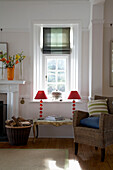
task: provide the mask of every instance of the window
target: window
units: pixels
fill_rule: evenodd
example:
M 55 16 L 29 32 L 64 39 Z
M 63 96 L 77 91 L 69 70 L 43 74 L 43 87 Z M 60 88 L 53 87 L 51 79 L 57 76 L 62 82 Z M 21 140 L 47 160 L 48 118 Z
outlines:
M 68 81 L 68 62 L 69 56 L 46 56 L 46 60 L 45 64 L 46 68 L 46 73 L 45 77 L 46 81 L 46 86 L 45 84 L 47 94 L 50 96 L 51 96 L 52 91 L 55 91 L 56 89 L 62 92 L 62 95 L 65 96 L 65 93 L 69 90 L 68 87 L 69 82 Z
M 72 90 L 78 90 L 80 94 L 81 88 L 81 52 L 80 48 L 81 46 L 80 29 L 80 25 L 78 24 L 72 24 L 63 23 L 65 24 L 60 24 L 55 21 L 56 25 L 51 23 L 54 21 L 48 21 L 52 24 L 47 24 L 46 21 L 43 25 L 42 22 L 37 24 L 37 23 L 33 25 L 33 99 L 38 90 L 43 90 L 50 95 L 53 90 L 57 89 L 61 91 L 67 100 L 68 93 Z M 45 38 L 43 38 L 43 37 L 45 33 Z M 56 32 L 54 31 L 57 30 Z M 64 38 L 61 37 L 66 37 Z
M 45 56 L 45 73 L 44 71 L 45 79 L 45 83 L 43 83 L 43 86 L 46 91 L 47 95 L 51 96 L 52 92 L 53 91 L 57 90 L 61 91 L 63 96 L 65 96 L 66 91 L 68 91 L 68 84 L 67 80 L 69 79 L 68 77 L 68 73 L 67 69 L 68 64 L 67 60 L 68 60 L 70 55 L 69 54 L 71 51 L 70 48 L 70 29 L 69 27 L 63 28 L 53 28 L 43 27 L 43 34 L 42 32 L 43 38 L 42 55 L 43 59 Z M 47 54 L 50 54 L 48 57 Z M 68 54 L 68 55 L 67 56 L 64 54 Z

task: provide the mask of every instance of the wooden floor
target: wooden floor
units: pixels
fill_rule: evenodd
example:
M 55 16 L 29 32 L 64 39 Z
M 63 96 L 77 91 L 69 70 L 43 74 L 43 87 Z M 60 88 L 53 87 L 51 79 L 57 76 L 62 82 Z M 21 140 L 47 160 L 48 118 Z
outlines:
M 29 139 L 28 144 L 25 146 L 12 146 L 7 142 L 0 142 L 0 148 L 14 148 L 33 149 L 68 149 L 69 153 L 69 162 L 70 166 L 72 163 L 75 170 L 113 170 L 113 145 L 110 146 L 106 148 L 105 162 L 100 162 L 100 149 L 96 150 L 95 149 L 95 148 L 90 146 L 84 145 L 79 145 L 78 154 L 76 157 L 74 154 L 74 144 L 73 139 L 63 139 L 47 138 L 49 139 L 42 138 L 44 139 L 39 138 L 38 140 L 37 138 L 35 143 L 33 143 L 33 139 Z M 72 168 L 69 170 L 73 170 L 73 168 Z

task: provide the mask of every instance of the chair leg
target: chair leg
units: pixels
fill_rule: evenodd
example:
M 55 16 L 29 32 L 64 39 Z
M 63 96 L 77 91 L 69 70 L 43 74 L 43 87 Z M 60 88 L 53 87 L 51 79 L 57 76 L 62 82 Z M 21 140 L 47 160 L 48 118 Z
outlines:
M 101 148 L 101 162 L 104 162 L 105 154 L 105 148 Z
M 78 151 L 78 143 L 75 142 L 75 155 L 77 155 Z
M 95 150 L 98 150 L 98 147 L 95 147 Z

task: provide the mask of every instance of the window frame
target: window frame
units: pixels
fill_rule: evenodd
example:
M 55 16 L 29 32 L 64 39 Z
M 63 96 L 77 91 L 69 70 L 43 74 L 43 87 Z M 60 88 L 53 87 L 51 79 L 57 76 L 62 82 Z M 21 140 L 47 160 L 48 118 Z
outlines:
M 47 76 L 47 66 L 46 62 L 47 64 L 47 59 L 55 59 L 53 58 L 58 59 L 66 59 L 66 83 L 65 81 L 66 86 L 65 95 L 63 93 L 64 99 L 66 96 L 66 92 L 69 91 L 69 80 L 70 82 L 69 77 L 69 72 L 70 68 L 69 70 L 70 62 L 69 60 L 70 56 L 69 54 L 50 54 L 52 55 L 48 54 L 43 54 L 44 60 L 44 68 L 46 69 L 43 69 L 44 79 L 45 79 L 46 74 Z M 43 88 L 46 87 L 46 80 L 41 81 L 43 82 L 42 86 Z M 46 93 L 48 92 L 46 90 L 48 89 L 45 89 Z
M 32 66 L 33 70 L 32 83 L 33 81 L 31 92 L 31 100 L 34 100 L 34 96 L 35 96 L 37 91 L 41 89 L 42 89 L 42 73 L 43 75 L 42 69 L 43 71 L 42 64 L 42 53 L 40 45 L 41 29 L 42 26 L 49 27 L 56 26 L 63 27 L 68 27 L 68 26 L 73 28 L 73 48 L 71 53 L 70 68 L 70 74 L 69 72 L 70 82 L 69 91 L 74 90 L 80 91 L 79 92 L 80 94 L 81 90 L 81 22 L 77 21 L 64 21 L 60 20 L 60 21 L 55 20 L 53 21 L 35 21 L 32 25 L 32 41 L 33 39 L 31 46 L 32 44 L 32 53 L 33 57 Z

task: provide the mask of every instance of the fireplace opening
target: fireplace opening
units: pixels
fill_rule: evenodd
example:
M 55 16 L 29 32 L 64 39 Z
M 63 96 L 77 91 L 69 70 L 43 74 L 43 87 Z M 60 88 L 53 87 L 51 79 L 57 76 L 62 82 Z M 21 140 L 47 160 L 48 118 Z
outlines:
M 7 119 L 7 104 L 3 104 L 5 103 L 2 101 L 0 101 L 0 141 L 8 141 L 5 127 L 5 122 Z

